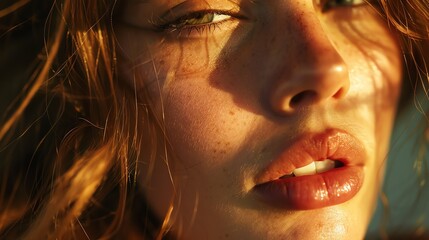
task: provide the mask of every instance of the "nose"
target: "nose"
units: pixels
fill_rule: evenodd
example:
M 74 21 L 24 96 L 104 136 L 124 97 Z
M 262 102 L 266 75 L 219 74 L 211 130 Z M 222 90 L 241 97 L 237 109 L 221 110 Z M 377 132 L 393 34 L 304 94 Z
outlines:
M 350 85 L 349 74 L 346 64 L 326 32 L 321 21 L 318 16 L 309 14 L 297 21 L 297 26 L 293 28 L 289 34 L 295 40 L 289 53 L 284 54 L 284 60 L 280 61 L 284 64 L 280 64 L 269 94 L 270 103 L 274 111 L 281 114 L 291 114 L 301 109 L 323 104 L 328 102 L 342 99 L 347 94 Z

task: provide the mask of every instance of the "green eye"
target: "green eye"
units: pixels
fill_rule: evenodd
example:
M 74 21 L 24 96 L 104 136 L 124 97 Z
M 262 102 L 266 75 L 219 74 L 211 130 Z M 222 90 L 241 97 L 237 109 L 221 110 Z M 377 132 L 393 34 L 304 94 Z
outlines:
M 169 27 L 174 28 L 179 28 L 188 27 L 211 24 L 218 23 L 229 19 L 231 16 L 226 14 L 211 12 L 198 12 L 187 16 L 179 18 L 179 19 L 175 21 L 171 24 L 169 24 Z
M 325 12 L 337 7 L 351 7 L 363 4 L 367 2 L 364 0 L 327 0 L 324 4 L 322 8 L 322 11 Z

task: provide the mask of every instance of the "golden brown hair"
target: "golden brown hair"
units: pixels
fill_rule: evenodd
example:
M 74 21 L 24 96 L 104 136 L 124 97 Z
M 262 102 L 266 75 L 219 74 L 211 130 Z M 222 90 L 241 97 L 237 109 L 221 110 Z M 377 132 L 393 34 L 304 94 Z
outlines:
M 162 138 L 162 124 L 153 115 L 147 104 L 138 102 L 134 90 L 121 84 L 118 76 L 115 35 L 113 29 L 115 10 L 119 4 L 114 0 L 89 1 L 85 0 L 60 0 L 54 1 L 20 0 L 16 1 L 6 1 L 0 6 L 1 32 L 1 43 L 13 45 L 15 40 L 23 37 L 19 32 L 32 32 L 36 39 L 32 44 L 34 49 L 40 48 L 32 63 L 20 68 L 28 72 L 23 89 L 1 120 L 0 133 L 0 238 L 49 239 L 110 238 L 122 232 L 123 223 L 129 216 L 136 190 L 135 183 L 138 161 L 143 161 L 150 167 L 165 142 Z M 424 89 L 427 83 L 427 73 L 429 6 L 425 1 L 394 1 L 380 0 L 371 2 L 391 27 L 401 35 L 403 49 L 410 79 L 419 79 Z M 168 215 L 165 221 L 146 223 L 144 234 L 149 239 L 162 237 L 168 224 Z M 42 36 L 33 32 L 43 32 Z M 150 209 L 145 212 L 150 215 Z
M 45 31 L 44 42 L 37 57 L 37 68 L 31 76 L 22 93 L 2 122 L 0 133 L 2 157 L 1 170 L 2 181 L 0 192 L 0 228 L 2 237 L 13 237 L 22 236 L 27 239 L 78 238 L 87 235 L 92 238 L 109 238 L 119 231 L 128 204 L 128 188 L 133 185 L 137 159 L 139 159 L 142 136 L 153 136 L 154 127 L 149 124 L 149 109 L 138 105 L 133 92 L 118 83 L 115 49 L 115 40 L 112 28 L 112 18 L 116 1 L 74 1 L 66 0 L 51 2 L 50 8 L 39 10 L 47 16 L 34 16 L 47 20 L 34 24 L 34 28 Z M 12 15 L 30 1 L 21 1 L 11 5 L 3 10 L 5 16 Z M 14 152 L 19 152 L 21 147 L 26 149 L 24 156 L 17 158 Z M 144 156 L 151 156 L 154 154 L 146 151 Z M 35 0 L 33 4 L 45 5 Z M 137 115 L 142 123 L 137 124 Z M 144 148 L 154 150 L 155 146 Z M 39 9 L 40 5 L 30 5 Z M 157 142 L 153 138 L 148 143 Z M 106 209 L 106 201 L 111 208 Z

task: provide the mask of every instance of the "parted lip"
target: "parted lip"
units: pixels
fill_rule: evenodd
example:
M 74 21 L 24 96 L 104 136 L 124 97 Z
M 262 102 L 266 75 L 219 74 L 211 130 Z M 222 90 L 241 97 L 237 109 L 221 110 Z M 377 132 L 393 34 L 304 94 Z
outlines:
M 345 167 L 350 166 L 363 166 L 366 158 L 366 152 L 364 146 L 357 138 L 342 130 L 334 129 L 329 129 L 320 133 L 306 133 L 294 140 L 292 144 L 285 148 L 285 150 L 280 153 L 278 157 L 268 164 L 269 165 L 256 175 L 255 180 L 256 185 L 262 184 L 276 180 L 283 176 L 291 173 L 294 169 L 302 167 L 309 164 L 313 161 L 318 161 L 328 159 L 339 161 L 343 163 Z

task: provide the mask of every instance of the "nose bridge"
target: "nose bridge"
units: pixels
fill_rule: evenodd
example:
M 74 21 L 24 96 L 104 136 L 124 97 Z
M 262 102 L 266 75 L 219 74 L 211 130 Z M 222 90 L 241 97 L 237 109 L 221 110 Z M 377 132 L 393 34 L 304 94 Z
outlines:
M 316 68 L 325 68 L 337 64 L 345 64 L 342 58 L 339 54 L 328 32 L 327 28 L 319 16 L 317 12 L 302 13 L 292 28 L 293 33 L 296 37 L 294 44 L 294 49 L 299 52 L 300 57 L 297 59 L 302 67 L 312 66 Z
M 284 50 L 289 52 L 282 63 L 280 69 L 281 73 L 274 82 L 273 89 L 271 93 L 271 103 L 275 110 L 284 113 L 290 113 L 300 108 L 307 107 L 324 102 L 331 99 L 340 99 L 345 96 L 349 88 L 349 82 L 347 66 L 337 50 L 330 37 L 326 27 L 315 9 L 307 7 L 305 10 L 301 10 L 301 13 L 294 16 L 290 32 L 285 35 L 284 41 L 291 41 L 290 49 Z

